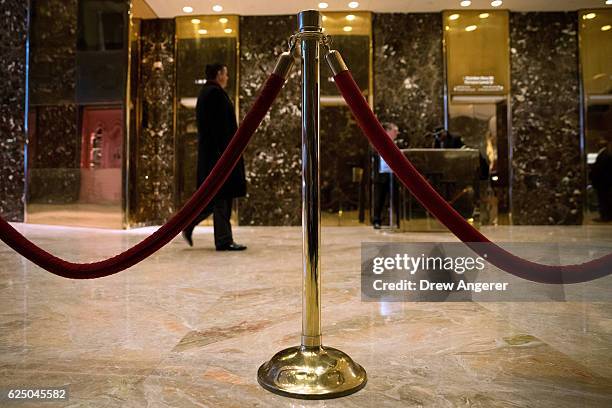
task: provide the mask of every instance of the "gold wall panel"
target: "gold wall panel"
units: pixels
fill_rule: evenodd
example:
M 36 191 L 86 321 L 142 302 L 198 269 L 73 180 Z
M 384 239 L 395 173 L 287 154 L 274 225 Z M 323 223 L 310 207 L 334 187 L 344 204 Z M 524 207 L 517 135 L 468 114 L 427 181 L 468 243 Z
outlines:
M 612 9 L 601 9 L 599 10 L 584 10 L 579 13 L 580 37 L 580 51 L 583 81 L 584 91 L 586 95 L 607 94 L 612 94 Z
M 583 141 L 584 165 L 588 176 L 592 173 L 593 166 L 603 148 L 610 142 L 612 135 L 612 10 L 608 9 L 582 10 L 578 15 L 580 55 L 580 59 L 583 93 L 583 116 L 584 120 Z M 586 190 L 585 223 L 591 223 L 593 219 L 604 217 L 601 213 L 598 194 L 602 194 L 595 187 L 590 176 L 586 179 L 585 192 Z
M 370 12 L 322 12 L 323 28 L 325 33 L 329 35 L 362 35 L 371 36 L 372 30 L 372 20 Z
M 176 31 L 177 39 L 190 39 L 199 38 L 222 37 L 229 37 L 238 38 L 239 34 L 239 16 L 235 15 L 198 15 L 200 16 L 176 17 Z
M 340 51 L 344 60 L 348 65 L 356 82 L 372 106 L 373 102 L 373 59 L 372 36 L 372 12 L 327 12 L 322 14 L 324 32 L 331 37 L 331 48 Z M 325 62 L 321 66 L 321 72 L 324 79 L 321 83 L 321 92 L 322 98 L 321 102 L 323 106 L 334 105 L 346 105 L 339 95 L 337 88 L 331 79 L 333 75 Z
M 476 95 L 501 95 L 509 93 L 509 13 L 504 10 L 500 11 L 482 10 L 451 10 L 443 12 L 444 35 L 447 69 L 448 90 L 451 95 L 463 94 Z

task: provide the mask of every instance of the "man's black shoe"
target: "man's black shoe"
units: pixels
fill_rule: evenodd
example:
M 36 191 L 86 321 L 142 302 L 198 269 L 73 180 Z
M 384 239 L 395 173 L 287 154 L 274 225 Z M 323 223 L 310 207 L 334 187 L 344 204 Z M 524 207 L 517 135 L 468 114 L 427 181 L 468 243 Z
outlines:
M 373 228 L 376 229 L 381 229 L 381 224 L 378 222 L 374 222 L 373 224 Z
M 217 251 L 240 251 L 245 250 L 248 248 L 246 246 L 232 242 L 230 243 L 216 248 Z
M 181 232 L 184 239 L 190 247 L 193 247 L 193 243 L 192 236 L 193 230 L 185 230 Z

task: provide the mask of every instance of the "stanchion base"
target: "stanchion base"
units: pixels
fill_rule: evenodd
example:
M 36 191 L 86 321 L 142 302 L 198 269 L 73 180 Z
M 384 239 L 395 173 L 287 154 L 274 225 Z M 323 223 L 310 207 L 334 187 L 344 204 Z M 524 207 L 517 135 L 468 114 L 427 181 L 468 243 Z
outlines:
M 329 399 L 341 397 L 357 392 L 366 385 L 367 379 L 365 370 L 342 351 L 328 347 L 313 347 L 297 346 L 280 351 L 258 369 L 258 381 L 261 386 L 269 391 L 284 396 L 302 399 Z

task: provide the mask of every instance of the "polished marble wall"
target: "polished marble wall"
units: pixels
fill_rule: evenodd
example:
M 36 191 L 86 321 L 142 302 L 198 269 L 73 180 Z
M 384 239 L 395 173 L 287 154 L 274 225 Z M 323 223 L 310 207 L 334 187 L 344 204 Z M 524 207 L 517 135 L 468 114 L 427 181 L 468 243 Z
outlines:
M 139 130 L 136 135 L 132 135 L 131 147 L 133 151 L 131 155 L 134 159 L 130 171 L 134 172 L 132 179 L 136 182 L 131 194 L 132 202 L 130 206 L 133 210 L 129 215 L 131 225 L 154 225 L 164 223 L 175 210 L 174 114 L 175 70 L 175 23 L 173 19 L 157 19 L 155 20 L 143 20 L 140 25 L 141 35 L 141 56 L 140 77 L 137 85 L 141 88 L 140 109 L 142 115 Z
M 374 67 L 375 109 L 381 119 L 396 122 L 401 128 L 404 144 L 422 145 L 427 143 L 424 134 L 443 123 L 443 83 L 441 18 L 439 14 L 377 14 L 374 19 Z M 300 78 L 296 68 L 271 112 L 247 149 L 245 155 L 248 183 L 248 197 L 240 203 L 240 223 L 248 225 L 299 225 L 300 221 Z M 324 108 L 322 110 L 321 138 L 322 158 L 322 202 L 331 210 L 356 207 L 358 188 L 344 189 L 337 185 L 351 183 L 351 167 L 366 167 L 364 162 L 354 155 L 359 152 L 366 156 L 367 144 L 355 126 L 351 115 L 340 108 Z M 275 59 L 270 53 L 278 54 L 284 48 L 286 39 L 295 31 L 295 16 L 241 17 L 240 106 L 241 117 L 246 113 L 266 75 L 272 69 Z M 324 137 L 325 131 L 339 143 L 333 146 Z M 332 128 L 346 128 L 347 132 L 337 135 Z M 339 156 L 348 158 L 340 164 L 331 159 Z M 356 143 L 346 144 L 348 140 Z
M 26 139 L 25 131 L 26 75 L 26 52 L 28 3 L 21 0 L 6 0 L 0 2 L 0 21 L 4 29 L 0 33 L 0 55 L 4 56 L 0 68 L 0 76 L 3 80 L 0 86 L 0 216 L 9 221 L 22 221 L 24 212 L 25 177 L 24 172 L 24 147 Z
M 75 104 L 76 82 L 76 66 L 78 11 L 78 0 L 31 0 L 31 24 L 30 73 L 30 105 L 50 105 Z
M 577 20 L 576 13 L 511 13 L 513 180 L 513 217 L 516 224 L 580 224 L 582 215 L 582 176 L 580 162 Z M 374 107 L 381 120 L 396 122 L 402 132 L 400 144 L 404 146 L 426 146 L 430 144 L 425 134 L 443 123 L 443 82 L 442 27 L 440 13 L 398 14 L 374 14 L 373 27 L 374 64 Z M 77 134 L 76 73 L 77 0 L 33 0 L 33 23 L 43 25 L 45 30 L 35 30 L 31 40 L 31 125 L 42 137 L 32 139 L 31 152 L 39 164 L 33 164 L 30 194 L 52 197 L 54 202 L 73 201 L 78 180 L 68 174 L 58 174 L 56 185 L 37 183 L 36 167 L 50 165 L 59 158 L 64 169 L 78 164 L 79 146 L 61 142 L 62 135 Z M 138 134 L 132 140 L 132 188 L 130 220 L 135 226 L 163 222 L 176 209 L 174 111 L 174 20 L 143 20 L 141 43 L 142 53 L 138 80 L 142 117 Z M 296 225 L 300 223 L 300 72 L 297 68 L 245 153 L 249 194 L 239 205 L 240 223 L 244 225 Z M 240 20 L 240 119 L 245 115 L 263 82 L 296 26 L 295 16 L 242 16 Z M 3 132 L 24 129 L 9 100 L 24 100 L 19 76 L 25 69 L 20 48 L 26 32 L 25 6 L 20 2 L 5 1 L 0 5 L 10 12 L 2 14 L 9 22 L 0 46 L 15 64 L 5 64 L 12 85 L 3 92 L 1 119 Z M 23 179 L 23 140 L 2 138 L 3 179 Z M 0 211 L 17 219 L 24 213 L 19 197 L 23 192 L 19 184 L 3 184 Z M 350 125 L 352 119 L 334 110 L 333 121 L 341 119 Z M 53 146 L 45 146 L 40 140 L 52 142 Z M 337 176 L 330 170 L 330 180 Z
M 294 67 L 287 83 L 250 143 L 244 155 L 248 191 L 246 199 L 241 199 L 239 205 L 239 217 L 241 225 L 299 225 L 301 221 L 301 118 L 300 75 L 299 67 Z M 273 69 L 279 54 L 287 49 L 287 40 L 297 27 L 296 16 L 245 16 L 240 18 L 240 119 L 242 119 L 254 101 L 263 82 Z
M 78 201 L 80 185 L 80 141 L 78 137 L 78 106 L 76 100 L 77 78 L 77 58 L 78 0 L 31 0 L 30 57 L 30 92 L 28 150 L 28 203 L 62 204 Z
M 442 45 L 443 32 L 440 13 L 385 13 L 374 15 L 373 28 L 374 54 L 374 104 L 375 112 L 381 120 L 396 123 L 401 131 L 398 142 L 402 147 L 428 147 L 432 144 L 425 134 L 444 124 L 443 100 L 444 80 Z
M 577 13 L 510 13 L 511 66 L 513 171 L 512 190 L 512 215 L 514 224 L 581 224 L 583 212 L 583 177 L 581 161 L 579 116 L 580 97 L 578 68 Z

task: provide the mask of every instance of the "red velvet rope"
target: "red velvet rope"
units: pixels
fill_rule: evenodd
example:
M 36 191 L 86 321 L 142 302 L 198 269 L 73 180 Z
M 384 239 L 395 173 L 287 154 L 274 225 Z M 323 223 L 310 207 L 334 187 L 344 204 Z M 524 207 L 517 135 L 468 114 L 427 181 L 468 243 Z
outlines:
M 510 253 L 493 243 L 465 220 L 443 197 L 438 194 L 390 139 L 367 103 L 349 71 L 343 71 L 334 77 L 335 83 L 349 106 L 361 129 L 395 174 L 425 208 L 442 222 L 452 233 L 478 253 L 484 252 L 483 245 L 469 245 L 473 243 L 490 243 L 486 247 L 487 261 L 513 275 L 535 282 L 565 284 L 586 282 L 612 274 L 612 254 L 578 265 L 555 266 L 538 264 L 521 258 Z
M 193 221 L 197 216 L 209 203 L 224 183 L 237 163 L 252 136 L 256 130 L 284 85 L 285 79 L 273 73 L 267 80 L 253 106 L 250 110 L 225 151 L 204 182 L 186 204 L 170 220 L 151 235 L 133 247 L 120 254 L 108 259 L 92 263 L 74 263 L 66 261 L 48 253 L 27 239 L 2 218 L 0 218 L 0 239 L 13 249 L 32 262 L 56 275 L 72 279 L 92 279 L 112 275 L 133 266 L 158 250 L 170 241 Z

